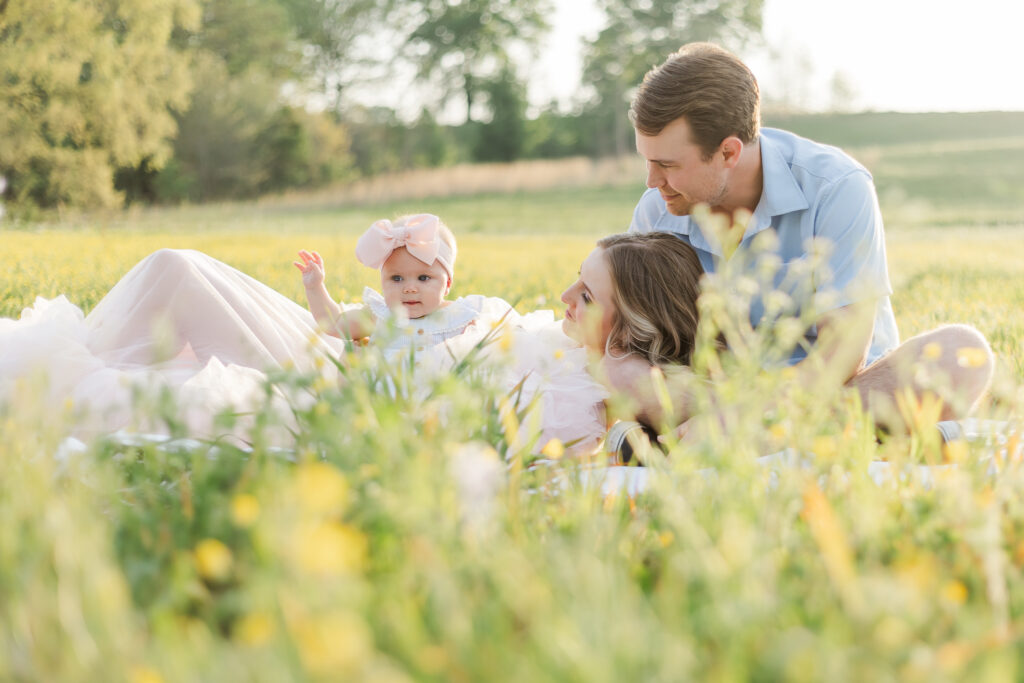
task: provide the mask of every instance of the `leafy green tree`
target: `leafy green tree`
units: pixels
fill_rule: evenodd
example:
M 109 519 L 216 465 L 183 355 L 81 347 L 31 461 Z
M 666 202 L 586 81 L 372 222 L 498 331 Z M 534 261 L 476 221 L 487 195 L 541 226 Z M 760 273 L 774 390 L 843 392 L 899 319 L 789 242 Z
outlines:
M 376 63 L 376 58 L 359 49 L 359 41 L 379 32 L 388 19 L 394 18 L 394 13 L 399 4 L 398 0 L 277 0 L 287 12 L 297 39 L 301 44 L 303 55 L 300 67 L 301 75 L 311 89 L 327 97 L 329 109 L 339 114 L 345 106 L 344 91 L 354 81 L 360 78 L 361 71 Z
M 240 197 L 325 182 L 341 176 L 352 160 L 347 151 L 348 137 L 336 123 L 295 110 L 282 96 L 284 84 L 307 80 L 303 32 L 308 28 L 304 22 L 334 0 L 201 0 L 202 21 L 190 31 L 177 33 L 177 41 L 190 49 L 194 89 L 188 107 L 177 113 L 178 131 L 174 146 L 174 160 L 155 175 L 148 163 L 121 173 L 118 179 L 131 198 L 171 201 Z M 322 151 L 331 154 L 331 159 L 319 158 Z
M 202 8 L 202 21 L 193 31 L 180 33 L 179 41 L 194 53 L 201 51 L 214 54 L 224 63 L 230 76 L 234 77 L 255 69 L 270 77 L 283 79 L 296 76 L 300 61 L 300 50 L 296 41 L 297 31 L 285 3 L 292 0 L 199 0 Z
M 606 27 L 585 47 L 583 83 L 590 88 L 591 110 L 604 120 L 605 135 L 599 146 L 603 154 L 625 154 L 629 149 L 632 132 L 626 116 L 629 94 L 640 82 L 647 71 L 685 43 L 696 41 L 711 41 L 736 49 L 761 31 L 764 0 L 714 0 L 710 2 L 679 2 L 675 0 L 597 0 L 606 17 Z
M 188 109 L 179 115 L 179 131 L 174 143 L 175 164 L 167 169 L 166 173 L 174 173 L 178 177 L 161 179 L 164 188 L 175 188 L 179 195 L 163 199 L 202 201 L 216 198 L 252 195 L 268 181 L 269 170 L 259 162 L 261 155 L 260 138 L 269 128 L 280 105 L 277 99 L 278 82 L 259 71 L 248 72 L 244 77 L 231 75 L 226 62 L 213 53 L 204 52 L 196 55 L 193 66 L 195 88 Z
M 15 204 L 30 203 L 45 206 L 113 206 L 121 200 L 113 185 L 114 168 L 136 164 L 147 158 L 157 167 L 167 159 L 176 125 L 169 108 L 186 106 L 190 85 L 186 56 L 171 43 L 174 28 L 194 28 L 200 15 L 195 0 L 49 0 L 45 2 L 17 2 L 0 4 L 0 153 L 0 174 L 8 178 L 7 195 Z
M 510 68 L 507 67 L 485 85 L 488 106 L 491 111 L 491 120 L 480 125 L 474 152 L 474 158 L 479 161 L 514 161 L 522 155 L 526 136 L 525 129 L 526 95 L 525 89 Z
M 457 3 L 446 0 L 422 0 L 417 7 L 415 26 L 406 42 L 408 56 L 417 64 L 421 77 L 435 79 L 446 99 L 456 93 L 462 93 L 466 106 L 466 122 L 471 121 L 475 99 L 510 63 L 510 51 L 515 44 L 529 49 L 535 46 L 549 26 L 544 16 L 550 12 L 548 0 L 463 0 Z

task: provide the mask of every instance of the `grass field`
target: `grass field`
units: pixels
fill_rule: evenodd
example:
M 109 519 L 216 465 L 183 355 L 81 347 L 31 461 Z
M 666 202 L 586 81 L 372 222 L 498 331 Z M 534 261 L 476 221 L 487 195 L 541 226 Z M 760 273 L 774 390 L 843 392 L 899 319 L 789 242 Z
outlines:
M 318 389 L 316 403 L 296 415 L 301 428 L 291 461 L 258 444 L 250 453 L 204 443 L 185 453 L 100 441 L 78 457 L 54 458 L 69 416 L 38 412 L 25 393 L 0 411 L 0 680 L 133 681 L 223 680 L 516 681 L 718 680 L 1014 680 L 1024 676 L 1024 513 L 1019 428 L 1004 440 L 940 447 L 928 424 L 929 406 L 914 406 L 923 428 L 880 444 L 856 407 L 824 396 L 808 396 L 737 361 L 718 396 L 738 408 L 736 420 L 700 445 L 651 462 L 657 476 L 642 496 L 608 495 L 576 483 L 578 462 L 523 469 L 530 446 L 510 443 L 495 428 L 497 398 L 472 381 L 444 381 L 427 398 L 376 392 L 368 381 Z M 624 228 L 641 187 L 634 175 L 591 187 L 573 170 L 555 165 L 516 192 L 421 198 L 395 187 L 396 200 L 353 202 L 327 192 L 244 203 L 87 216 L 0 232 L 7 267 L 0 274 L 0 316 L 15 316 L 36 297 L 64 294 L 88 311 L 135 261 L 158 247 L 200 248 L 301 301 L 301 284 L 290 262 L 297 248 L 315 248 L 324 253 L 332 292 L 350 301 L 377 277 L 352 259 L 353 242 L 373 219 L 410 211 L 436 211 L 460 237 L 457 294 L 486 293 L 515 301 L 522 311 L 554 306 L 596 238 Z M 1019 425 L 1024 397 L 1024 169 L 1020 137 L 976 133 L 966 141 L 938 135 L 854 149 L 876 175 L 885 207 L 894 308 L 904 338 L 944 322 L 971 322 L 989 338 L 997 356 L 997 381 L 980 414 Z M 767 467 L 755 457 L 786 448 L 800 463 Z M 868 463 L 885 458 L 897 475 L 877 484 L 868 474 Z

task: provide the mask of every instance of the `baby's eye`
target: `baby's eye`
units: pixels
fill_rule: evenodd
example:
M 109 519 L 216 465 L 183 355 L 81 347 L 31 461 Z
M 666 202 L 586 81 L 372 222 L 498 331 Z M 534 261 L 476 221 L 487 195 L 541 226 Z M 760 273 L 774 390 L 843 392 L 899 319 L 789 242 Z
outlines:
M 423 274 L 418 277 L 419 281 L 424 282 L 428 281 L 432 278 L 428 275 Z
M 402 280 L 402 276 L 398 275 L 392 275 L 390 279 L 394 282 L 401 282 Z

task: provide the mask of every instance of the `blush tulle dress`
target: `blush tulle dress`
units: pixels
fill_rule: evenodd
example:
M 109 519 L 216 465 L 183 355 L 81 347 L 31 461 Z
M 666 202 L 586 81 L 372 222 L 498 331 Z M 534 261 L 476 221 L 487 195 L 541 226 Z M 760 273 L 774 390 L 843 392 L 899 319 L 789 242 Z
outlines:
M 332 359 L 342 355 L 346 342 L 322 333 L 308 310 L 257 280 L 199 251 L 162 249 L 150 255 L 133 267 L 87 315 L 63 296 L 50 300 L 39 298 L 17 320 L 0 319 L 0 402 L 20 399 L 19 393 L 42 385 L 46 409 L 76 415 L 72 421 L 75 436 L 93 436 L 120 430 L 166 432 L 166 425 L 137 407 L 162 392 L 175 397 L 187 434 L 200 438 L 222 438 L 225 427 L 213 418 L 223 410 L 245 415 L 283 397 L 266 392 L 267 372 L 283 368 L 322 374 L 329 381 L 340 380 Z M 540 398 L 540 446 L 553 438 L 574 444 L 577 451 L 593 448 L 605 433 L 604 388 L 587 374 L 585 352 L 565 336 L 550 310 L 519 315 L 502 299 L 479 296 L 463 297 L 430 315 L 416 320 L 396 320 L 375 291 L 364 293 L 365 304 L 391 333 L 375 340 L 391 358 L 416 348 L 416 373 L 444 372 L 488 334 L 499 321 L 507 325 L 507 352 L 500 360 L 488 352 L 507 391 L 523 380 L 523 399 Z M 231 436 L 246 440 L 244 420 L 230 427 Z M 280 440 L 287 442 L 288 429 L 281 429 Z

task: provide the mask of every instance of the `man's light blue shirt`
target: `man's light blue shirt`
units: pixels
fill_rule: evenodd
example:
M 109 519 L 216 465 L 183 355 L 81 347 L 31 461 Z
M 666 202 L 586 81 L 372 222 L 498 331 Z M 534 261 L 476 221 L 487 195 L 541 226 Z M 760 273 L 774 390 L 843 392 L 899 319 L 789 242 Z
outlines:
M 823 145 L 777 129 L 762 128 L 760 138 L 763 179 L 762 195 L 741 241 L 738 253 L 745 253 L 759 234 L 771 228 L 777 238 L 767 255 L 779 266 L 774 276 L 774 287 L 787 293 L 804 306 L 813 306 L 813 319 L 820 319 L 821 314 L 862 300 L 877 300 L 874 328 L 866 362 L 871 363 L 898 345 L 898 331 L 888 295 L 892 294 L 887 268 L 883 224 L 870 172 L 838 148 Z M 690 217 L 671 215 L 657 189 L 648 189 L 641 198 L 634 212 L 630 232 L 666 231 L 674 233 L 695 249 L 706 272 L 715 272 L 724 254 L 716 239 L 710 239 Z M 751 325 L 768 324 L 762 292 L 751 301 Z M 825 268 L 809 267 L 811 243 L 826 245 Z M 806 357 L 804 345 L 796 346 L 788 359 L 792 364 Z M 749 261 L 752 275 L 764 262 L 765 251 Z M 809 346 L 817 339 L 817 327 L 811 326 L 805 337 Z

